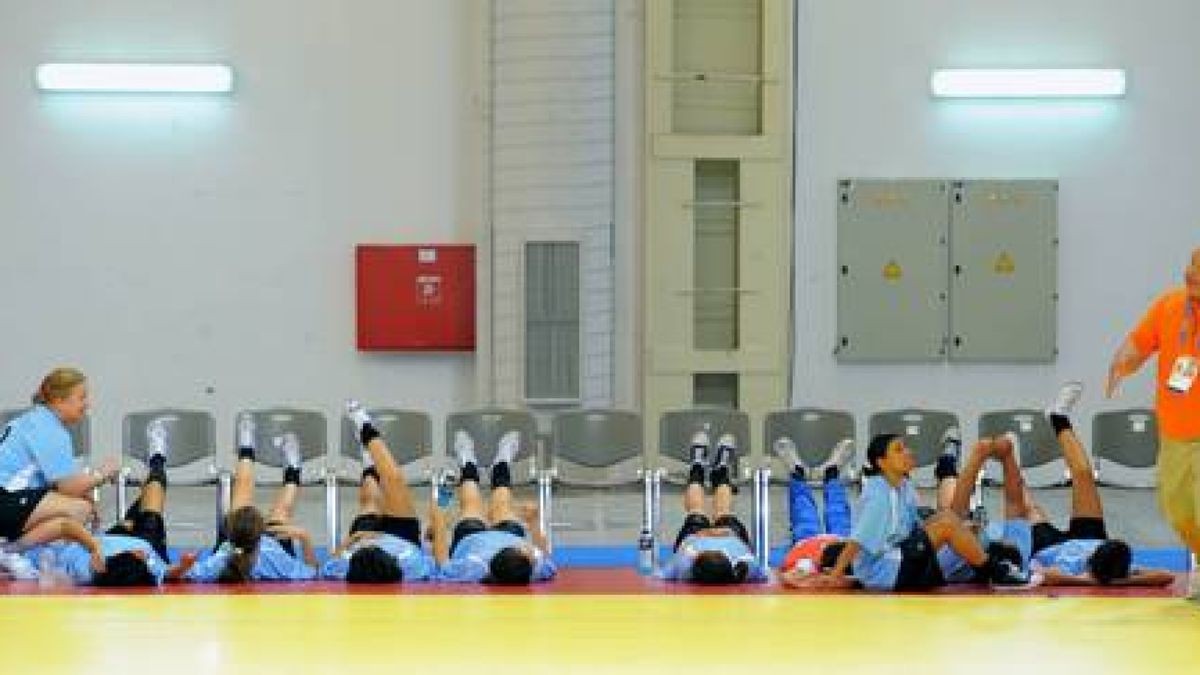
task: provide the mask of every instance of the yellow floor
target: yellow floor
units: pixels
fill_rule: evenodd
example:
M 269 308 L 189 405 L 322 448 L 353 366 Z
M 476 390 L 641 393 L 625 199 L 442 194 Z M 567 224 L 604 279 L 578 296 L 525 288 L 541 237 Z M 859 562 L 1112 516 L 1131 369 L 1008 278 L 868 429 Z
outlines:
M 7 673 L 155 672 L 159 675 L 196 672 L 474 672 L 692 672 L 828 672 L 1001 673 L 1200 673 L 1200 605 L 1179 599 L 998 597 L 708 596 L 258 596 L 0 597 L 0 644 Z

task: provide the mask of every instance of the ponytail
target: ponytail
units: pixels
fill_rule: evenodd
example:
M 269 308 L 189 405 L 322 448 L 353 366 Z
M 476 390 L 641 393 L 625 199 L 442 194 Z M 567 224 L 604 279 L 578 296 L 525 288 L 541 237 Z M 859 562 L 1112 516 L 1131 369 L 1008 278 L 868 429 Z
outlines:
M 226 544 L 231 550 L 229 561 L 217 579 L 222 583 L 242 583 L 250 581 L 254 564 L 256 560 L 259 541 L 265 529 L 265 520 L 257 508 L 247 505 L 231 511 L 226 518 L 225 529 L 228 540 Z

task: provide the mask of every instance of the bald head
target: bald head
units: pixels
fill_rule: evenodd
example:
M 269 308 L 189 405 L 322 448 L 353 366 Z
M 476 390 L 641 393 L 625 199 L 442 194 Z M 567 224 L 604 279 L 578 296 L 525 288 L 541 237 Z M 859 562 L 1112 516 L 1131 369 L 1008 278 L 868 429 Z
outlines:
M 1200 302 L 1200 247 L 1192 251 L 1189 265 L 1185 272 L 1185 283 L 1187 288 L 1188 296 L 1193 300 Z

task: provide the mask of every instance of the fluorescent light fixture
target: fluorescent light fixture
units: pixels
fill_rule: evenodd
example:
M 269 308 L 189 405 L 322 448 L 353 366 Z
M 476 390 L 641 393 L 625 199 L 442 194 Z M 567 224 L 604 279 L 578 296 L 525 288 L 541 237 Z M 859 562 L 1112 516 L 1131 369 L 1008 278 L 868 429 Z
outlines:
M 931 90 L 934 97 L 941 98 L 1079 98 L 1116 97 L 1125 96 L 1126 78 L 1124 69 L 942 69 L 933 71 L 931 79 Z
M 231 91 L 233 76 L 230 66 L 217 64 L 186 64 L 50 63 L 37 66 L 35 76 L 37 87 L 45 91 L 102 93 L 226 93 Z

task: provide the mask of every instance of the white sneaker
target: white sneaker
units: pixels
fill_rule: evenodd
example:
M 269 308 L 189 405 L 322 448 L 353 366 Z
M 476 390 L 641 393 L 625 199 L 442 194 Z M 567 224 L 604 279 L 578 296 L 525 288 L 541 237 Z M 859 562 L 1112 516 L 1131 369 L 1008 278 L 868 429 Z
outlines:
M 784 436 L 775 440 L 772 445 L 772 449 L 775 455 L 781 459 L 788 467 L 793 468 L 798 467 L 808 473 L 808 468 L 799 457 L 797 447 L 794 441 L 790 437 Z
M 940 440 L 941 450 L 942 454 L 953 454 L 958 455 L 962 445 L 961 438 L 961 430 L 956 426 L 949 426 L 943 433 Z
M 708 456 L 711 445 L 711 438 L 707 431 L 702 429 L 695 432 L 691 439 L 687 459 L 692 464 L 699 464 L 703 465 L 707 464 Z
M 1070 417 L 1074 407 L 1081 398 L 1083 390 L 1083 384 L 1077 381 L 1071 381 L 1062 385 L 1052 403 L 1045 411 L 1047 415 L 1060 415 L 1066 417 Z
M 168 447 L 167 449 L 168 432 L 165 419 L 161 418 L 156 418 L 149 423 L 145 429 L 147 444 L 147 456 L 152 457 L 156 455 L 166 456 Z
M 454 432 L 453 448 L 460 467 L 466 466 L 468 464 L 478 464 L 475 452 L 474 442 L 471 436 L 463 429 L 459 429 Z
M 361 431 L 363 427 L 372 422 L 369 414 L 359 401 L 352 399 L 348 399 L 345 405 L 347 417 L 353 422 L 356 430 Z
M 253 449 L 255 446 L 255 437 L 256 427 L 254 417 L 247 413 L 243 413 L 239 418 L 237 424 L 238 447 Z
M 499 440 L 497 451 L 494 461 L 495 464 L 504 463 L 512 464 L 520 448 L 520 441 L 521 437 L 519 432 L 515 430 L 511 430 L 504 433 Z
M 273 443 L 282 453 L 288 466 L 297 468 L 301 466 L 301 457 L 299 440 L 295 433 L 289 431 L 280 436 L 273 437 Z
M 717 443 L 716 451 L 712 466 L 715 467 L 731 465 L 733 456 L 737 450 L 736 438 L 733 434 L 727 433 L 720 436 Z
M 826 460 L 817 469 L 818 475 L 823 477 L 828 468 L 838 466 L 839 470 L 847 466 L 853 457 L 854 449 L 854 440 L 850 438 L 845 438 L 837 443 Z

